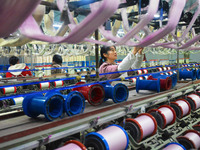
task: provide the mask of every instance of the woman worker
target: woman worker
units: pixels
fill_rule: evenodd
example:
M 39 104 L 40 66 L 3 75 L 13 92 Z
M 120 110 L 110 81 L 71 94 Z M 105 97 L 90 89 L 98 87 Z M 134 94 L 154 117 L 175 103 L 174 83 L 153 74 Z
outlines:
M 133 51 L 128 54 L 118 66 L 115 62 L 115 61 L 117 58 L 117 54 L 115 46 L 109 46 L 111 47 L 103 46 L 100 53 L 101 54 L 100 65 L 99 72 L 100 74 L 104 73 L 113 72 L 122 71 L 131 69 L 135 69 L 140 68 L 143 60 L 143 57 L 142 52 L 143 48 L 139 47 L 134 47 Z M 108 79 L 112 79 L 117 78 L 122 75 L 120 73 L 116 73 L 114 74 L 100 75 L 100 78 L 106 77 Z M 128 75 L 130 74 L 128 71 Z

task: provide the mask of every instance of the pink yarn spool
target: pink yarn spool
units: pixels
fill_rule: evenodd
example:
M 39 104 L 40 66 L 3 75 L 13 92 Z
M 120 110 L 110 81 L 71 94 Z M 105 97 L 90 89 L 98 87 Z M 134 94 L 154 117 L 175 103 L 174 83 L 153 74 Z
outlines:
M 176 116 L 179 118 L 181 118 L 187 115 L 191 112 L 191 107 L 189 103 L 184 99 L 179 99 L 174 102 L 171 102 L 170 105 L 175 111 L 176 112 Z
M 193 111 L 198 110 L 196 109 L 200 108 L 200 96 L 196 94 L 191 94 L 187 96 L 187 100 L 190 104 Z
M 81 142 L 74 140 L 69 140 L 71 141 L 67 141 L 64 145 L 64 146 L 57 149 L 55 150 L 87 150 L 87 149 Z
M 154 117 L 151 115 L 147 113 L 143 113 L 139 115 L 134 119 L 130 118 L 126 118 L 125 129 L 128 130 L 135 141 L 139 142 L 143 139 L 148 136 L 153 135 L 156 133 L 157 129 L 157 123 Z
M 167 144 L 165 148 L 162 150 L 186 150 L 184 146 L 178 143 L 173 143 L 175 142 Z
M 194 130 L 190 130 L 186 131 L 184 136 L 181 136 L 177 137 L 178 142 L 183 145 L 186 149 L 199 149 L 200 147 L 200 133 Z
M 85 142 L 86 147 L 88 148 L 90 147 L 94 149 L 95 150 L 119 150 L 126 150 L 128 146 L 129 142 L 128 134 L 127 133 L 121 126 L 117 125 L 113 124 L 115 125 L 111 125 L 104 129 L 100 131 L 96 132 L 92 132 L 86 135 Z
M 176 118 L 176 114 L 173 108 L 168 105 L 163 105 L 161 106 L 157 109 L 153 109 L 148 112 L 156 119 L 156 120 L 159 127 L 163 129 L 163 127 L 164 129 L 167 125 L 172 124 L 174 123 Z

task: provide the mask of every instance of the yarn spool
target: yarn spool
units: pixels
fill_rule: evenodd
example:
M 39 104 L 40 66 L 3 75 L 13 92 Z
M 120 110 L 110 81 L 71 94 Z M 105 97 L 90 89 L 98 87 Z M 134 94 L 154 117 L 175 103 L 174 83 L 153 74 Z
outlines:
M 15 97 L 17 98 L 12 98 L 13 104 L 16 105 L 22 105 L 24 98 L 25 97 Z
M 55 150 L 87 150 L 87 148 L 80 142 L 75 140 L 72 140 L 68 141 L 64 144 L 65 145 Z
M 179 99 L 174 102 L 171 102 L 170 105 L 175 111 L 176 112 L 176 116 L 180 119 L 187 115 L 191 112 L 191 107 L 189 103 L 184 99 Z
M 7 88 L 2 88 L 2 90 L 3 94 L 7 94 L 16 93 L 17 92 L 17 88 L 15 87 L 5 87 Z
M 105 101 L 109 99 L 112 99 L 114 103 L 117 103 L 122 102 L 127 100 L 129 95 L 129 91 L 126 85 L 125 85 L 121 83 L 119 83 L 113 86 L 108 82 L 103 83 L 101 84 L 103 87 L 105 91 L 105 98 L 104 102 Z
M 39 89 L 46 89 L 50 88 L 50 82 L 45 82 L 43 83 L 39 83 L 38 85 Z
M 41 94 L 34 95 L 30 95 L 25 97 L 22 104 L 24 113 L 28 116 L 34 118 L 35 118 L 41 114 L 44 114 L 46 119 L 49 121 L 51 121 L 62 116 L 63 112 L 63 104 L 64 98 L 62 94 L 55 92 L 51 92 L 53 93 L 48 93 L 44 96 Z
M 172 85 L 172 79 L 169 77 L 164 78 L 166 79 L 160 79 L 160 86 L 161 90 L 167 90 L 171 89 Z M 158 80 L 158 78 L 152 78 L 154 77 L 150 75 L 147 80 Z
M 94 149 L 95 150 L 118 150 L 116 149 L 122 150 L 126 150 L 128 146 L 129 142 L 129 138 L 127 133 L 121 126 L 117 125 L 113 124 L 115 125 L 111 125 L 104 129 L 100 131 L 96 132 L 92 132 L 86 135 L 85 140 L 85 145 L 88 149 L 90 147 Z
M 144 74 L 143 73 L 143 71 L 141 70 L 137 70 L 137 74 L 140 75 Z
M 200 133 L 194 130 L 190 130 L 186 131 L 184 136 L 181 136 L 177 137 L 178 142 L 182 145 L 187 149 L 199 149 L 200 147 Z
M 65 99 L 64 105 L 64 109 L 67 114 L 68 115 L 70 116 L 82 113 L 84 111 L 85 107 L 85 100 L 84 96 L 79 92 L 77 91 L 73 91 L 71 92 L 67 95 L 64 95 L 64 101 Z
M 167 70 L 171 70 L 171 67 L 167 67 Z
M 160 67 L 156 69 L 160 70 L 158 71 L 162 71 L 164 70 Z
M 53 84 L 54 87 L 62 87 L 64 85 L 64 81 L 60 80 L 61 81 L 54 81 Z
M 186 148 L 182 145 L 178 143 L 173 142 L 168 144 L 167 144 L 163 150 L 186 150 Z
M 144 69 L 142 70 L 143 74 L 148 74 L 148 70 L 146 69 Z
M 146 137 L 151 136 L 149 135 L 154 135 L 156 133 L 157 129 L 157 123 L 154 117 L 151 115 L 147 113 L 143 113 L 139 115 L 138 115 L 135 119 L 129 118 L 126 119 L 125 128 L 124 126 L 125 130 L 129 131 L 130 134 L 136 142 L 139 142 Z
M 187 100 L 190 104 L 193 111 L 198 110 L 196 109 L 200 108 L 200 96 L 196 94 L 191 94 L 187 96 Z
M 161 106 L 157 109 L 153 109 L 148 112 L 156 119 L 156 120 L 159 127 L 163 129 L 164 128 L 168 125 L 170 124 L 170 125 L 174 123 L 176 118 L 176 114 L 173 108 L 168 105 L 163 105 Z
M 160 79 L 156 80 L 141 80 L 138 78 L 137 77 L 136 84 L 136 91 L 138 94 L 139 90 L 150 90 L 160 92 Z
M 200 132 L 200 121 L 199 123 L 193 126 L 193 129 L 199 132 Z
M 96 106 L 101 104 L 101 102 L 102 104 L 105 98 L 105 92 L 103 87 L 99 84 L 95 84 L 95 85 L 86 86 L 74 88 L 73 87 L 72 91 L 80 91 L 78 92 L 82 93 L 86 100 L 88 100 L 88 102 L 92 105 Z M 84 83 L 86 82 L 80 82 L 76 83 L 76 85 L 86 84 Z

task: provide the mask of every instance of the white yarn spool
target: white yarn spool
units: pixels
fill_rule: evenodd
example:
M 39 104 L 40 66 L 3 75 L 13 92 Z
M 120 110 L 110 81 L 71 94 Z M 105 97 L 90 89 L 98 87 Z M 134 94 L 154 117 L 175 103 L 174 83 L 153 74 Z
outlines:
M 134 119 L 130 118 L 128 118 L 127 117 L 126 122 L 130 122 L 137 126 L 139 128 L 140 132 L 141 133 L 137 133 L 141 135 L 140 136 L 139 139 L 134 139 L 138 142 L 139 142 L 144 138 L 150 135 L 154 135 L 156 133 L 157 129 L 157 123 L 153 116 L 147 113 L 143 113 L 139 115 Z M 125 124 L 125 129 L 128 130 L 129 130 L 127 126 L 127 129 Z M 136 138 L 133 135 L 131 136 L 134 138 Z
M 166 71 L 168 69 L 165 67 L 163 67 L 163 70 Z
M 3 88 L 3 94 L 16 93 L 17 91 L 16 87 L 5 87 L 7 88 Z
M 199 149 L 200 147 L 200 133 L 194 130 L 190 130 L 186 131 L 186 132 L 184 136 L 179 136 L 177 139 L 179 143 L 186 147 L 186 149 Z
M 129 141 L 128 135 L 126 131 L 120 126 L 116 125 L 110 125 L 110 126 L 100 131 L 96 132 L 92 132 L 86 135 L 85 142 L 86 147 L 93 147 L 93 149 L 104 149 L 115 150 L 120 149 L 118 150 L 123 150 L 127 149 Z M 103 146 L 105 148 L 100 148 L 99 146 Z M 97 146 L 98 144 L 98 147 L 94 147 L 92 146 Z
M 64 144 L 66 146 L 61 147 L 55 150 L 87 150 L 87 148 L 80 142 L 75 140 L 71 140 L 69 141 Z
M 168 144 L 167 144 L 165 148 L 162 150 L 186 150 L 184 146 L 178 143 L 170 143 Z
M 135 83 L 136 83 L 137 78 L 131 78 L 132 82 Z
M 50 88 L 50 82 L 43 82 L 45 83 L 40 83 L 39 86 L 40 89 L 43 89 Z
M 54 87 L 60 87 L 64 85 L 64 83 L 61 79 L 60 81 L 54 81 Z
M 148 73 L 148 70 L 147 69 L 143 69 L 143 73 L 146 74 Z
M 171 67 L 167 67 L 167 70 L 171 70 Z
M 187 115 L 191 112 L 191 107 L 189 103 L 184 99 L 179 99 L 174 102 L 169 103 L 172 105 L 170 106 L 174 108 L 172 109 L 175 109 L 176 114 L 178 118 L 181 118 Z M 182 112 L 180 113 L 182 114 L 179 114 L 179 110 Z M 179 109 L 178 111 L 177 108 Z
M 14 100 L 15 105 L 22 105 L 22 103 L 24 99 L 24 97 L 16 97 L 18 98 L 13 98 L 13 102 Z
M 149 112 L 156 120 L 159 127 L 164 128 L 168 125 L 171 124 L 173 124 L 174 123 L 176 118 L 176 114 L 172 107 L 171 107 L 168 105 L 163 105 L 161 106 L 157 109 L 153 109 L 149 111 L 151 112 Z M 157 117 L 159 117 L 158 114 L 162 117 L 163 121 L 164 122 L 159 122 L 161 121 L 160 118 Z
M 138 75 L 141 75 L 142 74 L 142 70 L 137 70 Z
M 158 69 L 159 71 L 163 71 L 163 70 L 160 66 Z
M 200 96 L 199 96 L 196 94 L 191 94 L 186 97 L 189 99 L 187 99 L 190 104 L 192 108 L 192 110 L 198 110 L 196 109 L 200 108 Z M 192 100 L 192 101 L 191 102 L 191 100 Z

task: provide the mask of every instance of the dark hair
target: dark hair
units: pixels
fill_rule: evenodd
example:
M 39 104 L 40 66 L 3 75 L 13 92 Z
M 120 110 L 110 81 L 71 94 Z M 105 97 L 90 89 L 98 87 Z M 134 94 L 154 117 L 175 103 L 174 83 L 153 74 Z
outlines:
M 103 63 L 104 62 L 106 61 L 106 56 L 105 58 L 103 54 L 105 53 L 105 54 L 109 53 L 107 52 L 110 51 L 110 48 L 113 46 L 103 46 L 102 45 L 100 53 L 101 57 L 99 63 L 99 68 Z M 116 50 L 116 47 L 114 46 L 112 47 L 115 47 Z
M 18 63 L 19 59 L 19 58 L 15 56 L 11 56 L 9 59 L 9 63 L 10 65 L 14 65 Z
M 55 54 L 53 57 L 53 61 L 57 64 L 60 64 L 61 66 L 62 62 L 62 57 L 59 55 Z

